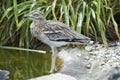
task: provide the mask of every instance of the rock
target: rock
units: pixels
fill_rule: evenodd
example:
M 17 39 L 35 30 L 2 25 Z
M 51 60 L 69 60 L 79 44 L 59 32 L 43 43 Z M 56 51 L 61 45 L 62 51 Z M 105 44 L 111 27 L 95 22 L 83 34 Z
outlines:
M 75 78 L 65 74 L 57 73 L 55 74 L 53 74 L 45 76 L 34 78 L 28 80 L 77 80 Z
M 5 80 L 9 78 L 9 77 L 8 74 L 9 76 L 9 71 L 4 70 L 0 70 L 0 80 Z
M 40 78 L 36 79 L 38 78 L 30 79 L 31 80 L 59 80 L 57 77 L 64 76 L 60 78 L 60 80 L 65 80 L 66 80 L 68 79 L 64 79 L 67 78 L 65 76 L 68 76 L 69 79 L 67 80 L 97 80 L 120 80 L 120 46 L 118 45 L 119 46 L 110 47 L 107 49 L 103 47 L 103 45 L 98 44 L 100 45 L 90 46 L 86 47 L 86 50 L 78 48 L 70 48 L 65 50 L 61 50 L 59 54 L 59 56 L 63 61 L 62 67 L 61 68 L 59 72 L 58 73 L 46 76 L 44 76 Z
M 58 72 L 69 75 L 77 79 L 77 80 L 83 77 L 84 77 L 84 74 L 88 73 L 87 72 L 87 70 L 84 63 L 86 61 L 82 61 L 83 59 L 78 58 L 80 57 L 76 57 L 78 56 L 73 54 L 78 54 L 76 53 L 80 51 L 76 49 L 70 49 L 72 50 L 69 50 L 65 51 L 67 50 L 62 50 L 59 54 L 60 58 L 64 59 L 63 60 L 63 64 L 61 70 Z M 85 77 L 86 76 L 87 76 L 86 74 Z
M 108 80 L 120 80 L 120 67 L 114 67 L 110 69 L 107 76 L 108 76 Z
M 93 77 L 91 80 L 120 80 L 120 67 L 113 67 L 111 68 L 97 72 L 94 72 L 90 78 Z
M 114 47 L 110 47 L 107 49 L 106 49 L 102 47 L 100 48 L 99 46 L 99 49 L 95 49 L 91 50 L 92 48 L 86 51 L 88 52 L 86 52 L 83 50 L 77 48 L 65 50 L 66 51 L 61 51 L 59 55 L 63 60 L 63 64 L 61 69 L 60 72 L 61 73 L 63 73 L 71 76 L 77 79 L 78 80 L 111 80 L 113 79 L 108 79 L 108 77 L 112 77 L 113 75 L 113 78 L 117 76 L 114 76 L 114 75 L 117 70 L 113 68 L 120 65 L 120 61 L 119 63 L 120 57 L 118 54 L 118 51 L 115 51 L 120 47 L 116 47 L 116 49 Z M 119 75 L 120 73 L 119 69 L 116 75 Z M 112 80 L 119 80 L 119 77 L 118 79 L 115 78 L 115 79 Z M 113 71 L 111 71 L 111 66 L 112 68 Z M 92 52 L 92 56 L 91 54 Z M 87 68 L 88 67 L 90 68 Z

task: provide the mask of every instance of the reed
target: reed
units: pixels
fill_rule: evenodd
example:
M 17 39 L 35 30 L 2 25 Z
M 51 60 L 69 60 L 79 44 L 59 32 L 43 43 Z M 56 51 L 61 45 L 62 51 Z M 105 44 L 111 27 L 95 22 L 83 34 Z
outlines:
M 118 23 L 116 23 L 116 21 L 114 17 L 117 13 L 120 13 L 119 7 L 120 5 L 120 0 L 119 1 L 115 0 L 116 1 L 108 0 L 109 1 L 105 0 L 82 0 L 28 0 L 30 1 L 24 0 L 20 0 L 6 1 L 2 0 L 0 4 L 1 5 L 0 10 L 1 10 L 0 15 L 0 45 L 2 45 L 6 43 L 8 43 L 12 46 L 26 47 L 28 48 L 30 44 L 31 39 L 32 39 L 31 35 L 29 31 L 29 27 L 30 21 L 22 18 L 23 16 L 24 15 L 28 13 L 32 10 L 34 9 L 38 9 L 42 11 L 47 19 L 57 20 L 63 22 L 68 25 L 75 30 L 80 33 L 82 33 L 92 38 L 97 41 L 100 41 L 105 44 L 104 45 L 106 48 L 110 39 L 107 37 L 113 34 L 107 29 L 111 29 L 110 25 L 111 26 L 112 24 L 112 30 L 114 34 L 115 32 L 115 36 L 117 36 L 117 40 L 120 40 L 119 30 L 118 27 Z M 111 34 L 108 35 L 108 33 L 111 33 Z

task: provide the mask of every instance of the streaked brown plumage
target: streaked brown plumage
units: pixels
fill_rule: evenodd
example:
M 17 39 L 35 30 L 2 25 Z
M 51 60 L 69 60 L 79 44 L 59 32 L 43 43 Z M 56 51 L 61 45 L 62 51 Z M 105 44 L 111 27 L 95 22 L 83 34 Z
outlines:
M 36 10 L 33 10 L 33 11 L 29 13 L 27 17 L 31 19 L 32 21 L 33 19 L 33 21 L 30 26 L 31 32 L 32 35 L 43 42 L 44 43 L 50 46 L 52 50 L 52 61 L 51 68 L 50 72 L 53 72 L 55 68 L 55 62 L 57 54 L 58 53 L 56 47 L 60 47 L 64 45 L 72 43 L 73 44 L 79 44 L 77 43 L 83 44 L 87 44 L 93 42 L 92 40 L 91 42 L 91 39 L 87 37 L 72 30 L 70 27 L 63 23 L 51 20 L 46 20 L 43 15 L 42 15 L 40 11 Z

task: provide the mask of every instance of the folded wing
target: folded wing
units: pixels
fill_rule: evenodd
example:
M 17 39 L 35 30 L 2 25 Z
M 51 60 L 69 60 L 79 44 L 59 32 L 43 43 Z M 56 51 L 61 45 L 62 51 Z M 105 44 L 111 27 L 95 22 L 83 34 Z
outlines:
M 88 43 L 92 40 L 91 39 L 87 37 L 72 30 L 71 28 L 64 24 L 60 22 L 56 22 L 52 21 L 53 22 L 47 22 L 45 26 L 46 28 L 43 29 L 45 30 L 41 31 L 52 41 L 57 41 L 72 42 L 77 42 L 84 43 Z

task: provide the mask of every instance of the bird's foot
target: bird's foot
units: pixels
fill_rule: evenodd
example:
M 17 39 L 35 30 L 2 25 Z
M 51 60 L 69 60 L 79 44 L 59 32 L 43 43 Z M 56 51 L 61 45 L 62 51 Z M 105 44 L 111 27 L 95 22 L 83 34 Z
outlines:
M 56 66 L 55 69 L 51 69 L 50 72 L 50 74 L 55 73 L 57 70 Z
M 50 74 L 54 73 L 54 70 L 50 70 Z

